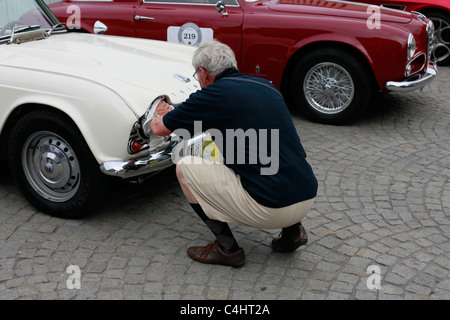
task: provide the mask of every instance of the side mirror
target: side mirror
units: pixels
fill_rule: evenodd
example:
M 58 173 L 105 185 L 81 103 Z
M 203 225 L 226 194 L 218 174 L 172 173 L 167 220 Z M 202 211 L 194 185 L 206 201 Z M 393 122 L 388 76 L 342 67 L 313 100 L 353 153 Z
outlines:
M 108 28 L 105 24 L 100 21 L 96 21 L 94 25 L 94 33 L 97 34 L 101 34 L 105 33 L 108 29 Z
M 222 13 L 223 16 L 227 16 L 228 14 L 228 13 L 225 9 L 225 3 L 221 0 L 217 2 L 215 6 L 218 13 Z

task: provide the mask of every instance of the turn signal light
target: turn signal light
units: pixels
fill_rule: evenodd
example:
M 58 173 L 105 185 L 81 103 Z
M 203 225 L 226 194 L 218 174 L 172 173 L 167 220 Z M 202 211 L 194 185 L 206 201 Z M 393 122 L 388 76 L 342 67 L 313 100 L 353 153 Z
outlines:
M 132 152 L 137 152 L 141 150 L 142 149 L 142 145 L 139 141 L 135 140 L 131 140 L 133 141 L 130 141 L 130 148 Z

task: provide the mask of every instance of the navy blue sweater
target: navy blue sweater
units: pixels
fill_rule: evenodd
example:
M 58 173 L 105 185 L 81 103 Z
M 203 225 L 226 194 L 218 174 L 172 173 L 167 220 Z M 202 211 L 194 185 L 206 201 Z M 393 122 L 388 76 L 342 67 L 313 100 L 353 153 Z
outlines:
M 215 139 L 224 159 L 224 164 L 240 175 L 242 185 L 252 198 L 266 207 L 279 208 L 316 197 L 318 187 L 316 178 L 311 167 L 306 160 L 306 155 L 287 107 L 282 97 L 274 86 L 266 80 L 245 75 L 233 68 L 229 68 L 216 77 L 214 83 L 192 94 L 186 101 L 163 117 L 163 123 L 169 130 L 184 129 L 188 130 L 192 136 L 200 132 L 194 132 L 194 121 L 201 121 L 202 130 L 221 133 L 223 141 Z

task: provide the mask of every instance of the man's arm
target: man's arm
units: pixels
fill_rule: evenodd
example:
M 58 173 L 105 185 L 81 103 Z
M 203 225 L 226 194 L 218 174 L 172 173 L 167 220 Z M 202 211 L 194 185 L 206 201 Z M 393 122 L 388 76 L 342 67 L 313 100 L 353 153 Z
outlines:
M 161 101 L 158 105 L 156 109 L 153 117 L 151 121 L 150 122 L 150 126 L 153 133 L 159 136 L 165 136 L 169 135 L 173 132 L 166 128 L 163 122 L 163 116 L 172 110 L 172 107 L 164 101 Z

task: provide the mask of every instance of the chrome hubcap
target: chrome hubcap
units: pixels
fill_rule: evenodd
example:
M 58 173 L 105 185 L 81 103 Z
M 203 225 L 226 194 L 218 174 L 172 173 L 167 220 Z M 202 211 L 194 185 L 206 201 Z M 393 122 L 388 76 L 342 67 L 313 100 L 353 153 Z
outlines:
M 70 145 L 61 138 L 53 133 L 45 131 L 35 133 L 26 140 L 22 152 L 22 162 L 26 178 L 35 191 L 41 196 L 46 199 L 55 202 L 63 202 L 69 200 L 75 195 L 79 188 L 80 172 L 80 168 L 78 160 Z
M 306 98 L 310 105 L 316 110 L 322 113 L 329 114 L 335 114 L 341 112 L 351 104 L 354 94 L 354 86 L 353 81 L 349 73 L 344 68 L 337 64 L 329 62 L 324 62 L 313 67 L 306 75 L 303 86 Z
M 435 30 L 435 36 L 438 43 L 434 47 L 432 53 L 433 61 L 434 59 L 437 63 L 446 59 L 450 56 L 450 25 L 444 20 L 437 18 L 431 18 L 434 24 Z

